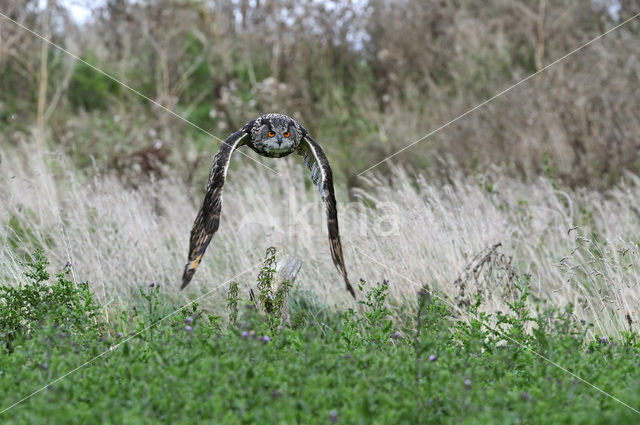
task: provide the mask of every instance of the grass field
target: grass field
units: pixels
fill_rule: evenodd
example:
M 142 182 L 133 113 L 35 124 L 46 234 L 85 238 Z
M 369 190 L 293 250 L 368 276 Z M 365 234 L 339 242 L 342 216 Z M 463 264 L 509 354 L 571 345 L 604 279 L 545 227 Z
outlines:
M 353 280 L 390 281 L 389 296 L 396 301 L 414 298 L 417 290 L 425 284 L 459 305 L 468 305 L 476 292 L 482 292 L 486 311 L 505 310 L 514 276 L 531 274 L 532 296 L 539 304 L 560 308 L 573 304 L 576 317 L 596 324 L 590 338 L 597 334 L 620 338 L 622 331 L 636 329 L 640 275 L 640 253 L 634 236 L 640 232 L 640 216 L 636 207 L 640 198 L 639 178 L 629 174 L 620 185 L 605 192 L 559 189 L 550 178 L 527 184 L 502 176 L 498 171 L 469 177 L 453 176 L 450 185 L 434 184 L 406 170 L 398 169 L 392 177 L 363 179 L 363 186 L 347 194 L 338 186 L 341 233 L 348 271 Z M 244 157 L 234 158 L 223 198 L 222 225 L 187 291 L 178 292 L 181 271 L 185 263 L 189 232 L 205 187 L 190 187 L 172 176 L 131 189 L 114 175 L 88 175 L 78 172 L 66 157 L 53 154 L 32 154 L 33 145 L 2 153 L 0 199 L 5 207 L 0 211 L 2 250 L 0 275 L 5 282 L 18 282 L 25 271 L 20 262 L 37 247 L 44 248 L 52 263 L 60 267 L 69 261 L 74 282 L 88 282 L 101 306 L 127 307 L 135 296 L 131 288 L 152 282 L 161 284 L 168 300 L 184 303 L 234 278 L 249 286 L 248 272 L 259 264 L 264 246 L 275 245 L 284 261 L 296 256 L 304 263 L 296 282 L 327 305 L 353 306 L 330 259 L 322 201 L 296 158 L 269 162 L 281 175 L 254 165 Z M 223 290 L 212 293 L 201 302 L 208 308 L 219 312 Z
M 0 0 L 0 424 L 278 423 L 409 424 L 640 424 L 640 228 L 639 81 L 640 57 L 638 1 L 619 0 L 358 0 L 181 1 L 169 0 Z M 203 197 L 212 155 L 231 132 L 267 111 L 293 116 L 322 144 L 333 170 L 345 264 L 358 297 L 351 299 L 331 259 L 324 206 L 300 159 L 233 155 L 224 192 L 220 227 L 187 289 L 179 291 L 191 227 Z
M 230 321 L 191 305 L 166 318 L 160 311 L 178 308 L 168 304 L 158 285 L 137 286 L 142 302 L 128 306 L 107 324 L 87 285 L 74 285 L 69 279 L 69 267 L 49 278 L 44 256 L 37 252 L 28 278 L 20 288 L 2 286 L 0 300 L 12 309 L 2 311 L 3 345 L 0 360 L 0 398 L 8 406 L 46 385 L 39 393 L 3 413 L 3 423 L 354 423 L 566 423 L 587 424 L 634 423 L 637 413 L 619 402 L 637 406 L 640 401 L 636 372 L 640 350 L 636 333 L 624 333 L 623 340 L 590 340 L 585 336 L 593 325 L 576 320 L 570 309 L 532 312 L 526 307 L 531 288 L 528 277 L 515 283 L 516 298 L 509 310 L 491 315 L 479 311 L 483 301 L 479 295 L 470 308 L 470 320 L 460 320 L 443 300 L 424 289 L 411 306 L 388 301 L 388 283 L 359 284 L 365 295 L 357 311 L 329 309 L 300 290 L 293 290 L 288 303 L 271 303 L 276 288 L 274 256 L 268 254 L 258 278 L 260 293 L 252 303 L 240 294 L 229 292 Z M 549 363 L 556 362 L 604 391 L 619 395 L 618 402 Z M 91 359 L 91 363 L 59 381 L 55 379 Z M 283 318 L 285 308 L 290 317 L 286 324 Z
M 560 191 L 550 179 L 527 185 L 495 174 L 458 179 L 439 188 L 398 168 L 391 179 L 371 179 L 349 199 L 339 191 L 341 227 L 351 279 L 364 278 L 357 305 L 349 298 L 329 258 L 321 204 L 313 188 L 305 186 L 303 169 L 293 162 L 273 163 L 282 176 L 234 160 L 224 202 L 223 224 L 187 292 L 177 292 L 189 230 L 200 194 L 169 178 L 130 190 L 112 175 L 87 177 L 73 170 L 65 158 L 45 153 L 25 159 L 16 151 L 5 151 L 0 169 L 2 212 L 2 341 L 0 398 L 3 410 L 72 370 L 81 368 L 1 414 L 7 423 L 329 423 L 632 423 L 638 413 L 599 391 L 604 391 L 632 407 L 639 406 L 637 368 L 640 349 L 636 331 L 638 246 L 615 235 L 638 233 L 634 205 L 639 196 L 636 178 L 606 193 Z M 281 265 L 297 257 L 303 266 L 283 305 L 266 308 L 262 297 L 250 304 L 249 289 L 259 295 L 264 272 L 276 265 L 262 262 L 266 240 L 276 247 Z M 236 309 L 228 307 L 230 281 L 237 281 Z M 35 247 L 43 248 L 45 254 L 33 254 Z M 279 283 L 267 274 L 269 285 Z

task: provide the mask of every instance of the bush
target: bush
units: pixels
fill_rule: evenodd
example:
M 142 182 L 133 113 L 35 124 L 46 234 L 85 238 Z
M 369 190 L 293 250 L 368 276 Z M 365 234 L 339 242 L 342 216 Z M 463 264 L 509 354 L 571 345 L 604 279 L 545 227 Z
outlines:
M 41 250 L 37 250 L 27 264 L 31 271 L 26 273 L 27 282 L 16 286 L 4 285 L 0 286 L 0 340 L 3 346 L 10 350 L 15 343 L 26 338 L 31 338 L 43 328 L 54 328 L 75 338 L 85 341 L 98 335 L 100 330 L 99 309 L 86 283 L 75 284 L 69 280 L 70 265 L 66 265 L 63 270 L 55 275 L 55 280 L 50 281 L 51 277 L 47 269 L 49 263 Z
M 121 88 L 120 84 L 82 63 L 78 63 L 74 69 L 71 78 L 68 91 L 68 99 L 72 107 L 75 109 L 81 108 L 87 111 L 106 109 L 110 102 L 116 99 L 120 92 Z M 90 63 L 95 62 L 94 58 L 89 57 L 84 59 Z M 99 66 L 102 70 L 105 67 Z

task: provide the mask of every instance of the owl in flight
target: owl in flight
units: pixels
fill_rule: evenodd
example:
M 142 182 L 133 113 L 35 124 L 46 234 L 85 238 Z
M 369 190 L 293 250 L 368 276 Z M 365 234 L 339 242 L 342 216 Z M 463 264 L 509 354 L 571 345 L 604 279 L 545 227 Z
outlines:
M 191 280 L 213 236 L 219 227 L 221 208 L 221 195 L 232 153 L 238 147 L 246 145 L 262 156 L 277 158 L 296 152 L 301 155 L 310 172 L 311 178 L 317 187 L 325 204 L 327 219 L 330 252 L 335 265 L 345 281 L 347 290 L 355 299 L 355 292 L 347 277 L 339 234 L 336 202 L 334 192 L 332 172 L 327 159 L 320 145 L 310 136 L 302 125 L 290 117 L 280 114 L 265 114 L 251 121 L 224 141 L 214 158 L 203 203 L 197 215 L 191 231 L 188 261 L 183 274 L 181 289 L 185 288 Z

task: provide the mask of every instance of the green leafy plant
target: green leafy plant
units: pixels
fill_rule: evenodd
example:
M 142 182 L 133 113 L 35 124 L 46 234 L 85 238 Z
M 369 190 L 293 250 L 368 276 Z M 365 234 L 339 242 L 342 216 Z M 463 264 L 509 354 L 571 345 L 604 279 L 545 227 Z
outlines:
M 239 291 L 237 282 L 232 282 L 229 287 L 227 299 L 227 309 L 229 312 L 229 322 L 234 325 L 237 323 L 238 313 L 238 307 Z
M 256 280 L 259 293 L 257 299 L 253 294 L 253 290 L 249 292 L 250 303 L 245 301 L 245 304 L 250 305 L 253 303 L 253 312 L 261 312 L 265 314 L 272 328 L 276 327 L 282 323 L 286 316 L 286 312 L 288 308 L 288 302 L 292 285 L 288 280 L 283 281 L 278 284 L 275 280 L 277 266 L 276 251 L 275 247 L 269 247 L 266 251 L 264 262 Z M 227 297 L 227 309 L 229 313 L 229 320 L 231 324 L 236 324 L 238 320 L 238 302 L 242 300 L 239 295 L 238 283 L 234 282 L 230 286 Z M 300 316 L 295 323 L 302 324 Z
M 341 334 L 342 339 L 348 346 L 353 348 L 356 344 L 364 341 L 371 342 L 379 345 L 386 343 L 391 336 L 392 332 L 393 323 L 391 319 L 392 312 L 386 305 L 386 301 L 388 294 L 388 282 L 385 280 L 366 291 L 364 300 L 357 301 L 363 308 L 363 313 L 362 315 L 355 311 L 350 309 L 343 314 L 342 330 Z M 366 282 L 361 279 L 359 283 L 359 288 L 361 292 L 365 292 Z
M 83 283 L 76 284 L 69 280 L 70 272 L 70 265 L 66 265 L 60 272 L 55 275 L 55 279 L 51 282 L 51 276 L 47 269 L 49 263 L 42 250 L 36 250 L 27 264 L 30 270 L 25 273 L 27 281 L 16 286 L 6 285 L 0 285 L 0 339 L 5 347 L 10 348 L 14 341 L 30 337 L 41 328 L 51 326 L 71 334 L 80 339 L 85 339 L 96 336 L 100 332 L 99 309 L 87 284 Z
M 272 288 L 275 273 L 277 268 L 276 255 L 276 249 L 273 247 L 269 247 L 266 251 L 265 258 L 262 269 L 261 269 L 257 278 L 257 286 L 260 292 L 259 295 L 259 300 L 265 312 L 271 314 L 275 308 L 274 301 L 275 297 Z

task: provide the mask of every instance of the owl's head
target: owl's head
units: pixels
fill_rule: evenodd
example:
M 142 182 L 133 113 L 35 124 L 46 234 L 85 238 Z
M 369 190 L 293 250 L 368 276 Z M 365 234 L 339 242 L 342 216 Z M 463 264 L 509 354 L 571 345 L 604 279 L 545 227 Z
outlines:
M 295 120 L 286 115 L 273 113 L 263 115 L 256 119 L 250 129 L 252 148 L 262 155 L 272 157 L 280 157 L 285 156 L 293 152 L 299 145 L 304 133 L 302 126 Z

